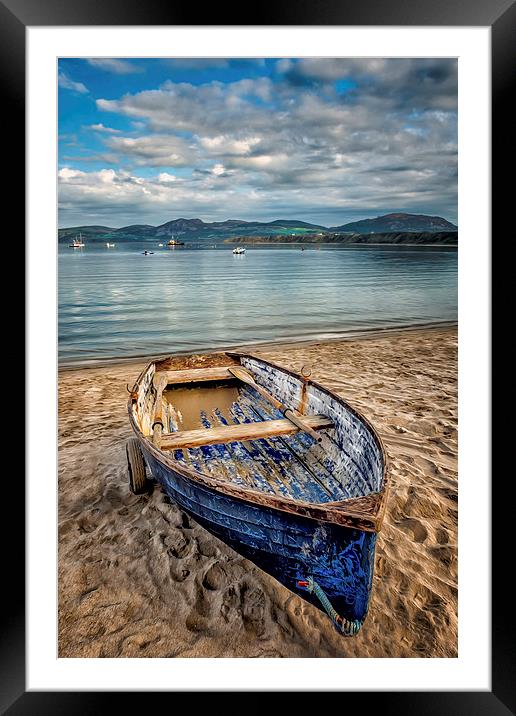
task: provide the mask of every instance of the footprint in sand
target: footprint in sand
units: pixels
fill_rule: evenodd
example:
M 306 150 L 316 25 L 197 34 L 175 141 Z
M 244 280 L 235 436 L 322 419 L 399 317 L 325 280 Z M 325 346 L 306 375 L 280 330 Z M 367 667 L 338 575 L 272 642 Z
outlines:
M 201 617 L 208 618 L 212 615 L 213 611 L 213 603 L 215 596 L 209 591 L 204 590 L 201 586 L 197 586 L 196 599 L 194 606 L 194 609 Z
M 240 610 L 245 630 L 253 633 L 258 637 L 263 635 L 266 630 L 266 598 L 264 593 L 260 588 L 243 584 L 240 593 Z
M 449 536 L 447 531 L 445 529 L 441 528 L 437 528 L 435 533 L 437 544 L 442 545 L 448 544 L 449 540 Z
M 222 603 L 220 610 L 220 612 L 226 621 L 229 621 L 229 615 L 232 610 L 236 609 L 239 602 L 239 598 L 235 586 L 231 585 L 223 594 Z
M 186 627 L 189 631 L 196 632 L 200 631 L 207 632 L 215 612 L 215 596 L 213 592 L 205 590 L 201 586 L 197 586 L 196 597 L 195 602 L 191 610 L 186 619 L 185 623 Z
M 427 539 L 428 533 L 426 528 L 419 520 L 412 518 L 407 518 L 399 523 L 399 526 L 403 531 L 411 533 L 415 542 L 419 543 L 423 543 Z
M 202 580 L 202 586 L 209 591 L 213 591 L 221 589 L 223 585 L 227 582 L 227 574 L 219 562 L 215 562 L 206 572 Z
M 167 549 L 167 554 L 171 557 L 178 559 L 184 559 L 188 553 L 190 545 L 190 540 L 178 530 L 167 535 L 163 541 Z
M 210 558 L 216 557 L 219 552 L 217 545 L 213 543 L 213 538 L 200 533 L 196 538 L 197 546 L 198 551 L 200 555 Z
M 190 575 L 191 571 L 185 568 L 180 568 L 176 570 L 171 568 L 170 571 L 170 576 L 173 581 L 180 583 L 185 581 Z

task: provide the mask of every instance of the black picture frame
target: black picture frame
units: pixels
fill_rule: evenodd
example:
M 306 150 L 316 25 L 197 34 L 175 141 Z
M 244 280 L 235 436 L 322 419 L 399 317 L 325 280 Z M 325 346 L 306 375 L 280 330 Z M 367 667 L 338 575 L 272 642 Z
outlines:
M 10 164 L 7 204 L 17 217 L 25 216 L 24 187 L 25 107 L 25 28 L 30 26 L 103 25 L 251 25 L 490 26 L 492 35 L 492 194 L 493 232 L 503 226 L 510 206 L 513 182 L 506 181 L 504 171 L 513 131 L 513 116 L 509 109 L 509 88 L 514 71 L 516 6 L 512 0 L 487 0 L 463 2 L 459 0 L 360 0 L 289 0 L 254 6 L 248 18 L 232 6 L 206 5 L 201 8 L 154 0 L 105 0 L 95 3 L 87 0 L 0 0 L 0 74 L 4 104 L 3 121 L 9 145 L 16 148 L 16 156 Z M 384 713 L 499 715 L 516 713 L 516 669 L 514 656 L 512 596 L 507 594 L 505 545 L 510 545 L 509 528 L 510 520 L 502 519 L 503 478 L 495 476 L 493 470 L 492 493 L 492 690 L 475 692 L 348 692 L 341 707 L 380 711 Z M 10 498 L 8 511 L 13 521 L 2 519 L 4 596 L 9 605 L 1 611 L 0 664 L 0 712 L 16 716 L 23 714 L 96 714 L 120 707 L 121 692 L 25 692 L 25 583 L 23 530 L 25 506 L 22 481 L 17 479 L 15 498 Z M 19 324 L 22 299 L 18 294 L 16 314 L 7 319 L 7 331 L 15 336 L 15 325 Z M 136 709 L 141 702 L 142 693 L 127 694 Z M 166 696 L 170 701 L 172 694 L 154 693 L 152 697 Z M 496 443 L 500 446 L 504 438 L 497 433 Z M 263 694 L 257 694 L 259 700 L 252 704 L 259 707 Z

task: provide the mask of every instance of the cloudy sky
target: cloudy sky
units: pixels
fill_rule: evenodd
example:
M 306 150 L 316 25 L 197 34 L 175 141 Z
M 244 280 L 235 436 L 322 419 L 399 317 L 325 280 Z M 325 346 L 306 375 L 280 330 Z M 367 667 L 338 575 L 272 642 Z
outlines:
M 230 218 L 263 221 L 294 218 L 330 226 L 394 211 L 439 215 L 457 223 L 457 62 L 451 59 L 282 59 L 63 59 L 59 61 L 59 225 L 98 224 L 118 227 L 135 223 L 159 224 L 180 217 L 217 221 Z

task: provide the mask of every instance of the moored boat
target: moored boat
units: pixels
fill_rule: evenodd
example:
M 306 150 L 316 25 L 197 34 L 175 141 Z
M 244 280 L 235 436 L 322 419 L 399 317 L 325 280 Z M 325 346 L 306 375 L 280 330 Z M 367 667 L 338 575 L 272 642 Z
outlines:
M 380 440 L 370 423 L 337 395 L 308 378 L 250 354 L 226 353 L 219 354 L 166 358 L 151 362 L 142 372 L 131 391 L 128 403 L 129 418 L 135 436 L 127 445 L 130 488 L 137 494 L 148 490 L 146 467 L 168 496 L 201 525 L 291 590 L 327 613 L 340 633 L 349 636 L 358 633 L 367 614 L 372 586 L 376 538 L 384 515 L 387 484 L 386 456 Z
M 83 234 L 79 233 L 79 237 L 74 238 L 72 244 L 69 245 L 69 247 L 74 248 L 83 248 L 85 245 L 82 239 L 82 235 Z
M 234 254 L 241 255 L 239 254 L 244 254 L 246 253 L 246 249 L 243 247 L 238 246 L 240 247 L 235 247 L 232 252 Z

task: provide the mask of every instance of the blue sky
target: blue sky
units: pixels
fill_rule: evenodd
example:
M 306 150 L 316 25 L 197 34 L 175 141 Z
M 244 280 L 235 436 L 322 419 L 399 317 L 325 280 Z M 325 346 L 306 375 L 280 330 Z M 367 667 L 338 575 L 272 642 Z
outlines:
M 118 227 L 135 223 L 159 224 L 180 217 L 219 221 L 230 218 L 263 221 L 294 218 L 330 226 L 394 211 L 440 215 L 456 223 L 457 215 L 457 62 L 452 59 L 165 59 L 68 58 L 59 60 L 59 225 L 99 224 Z

